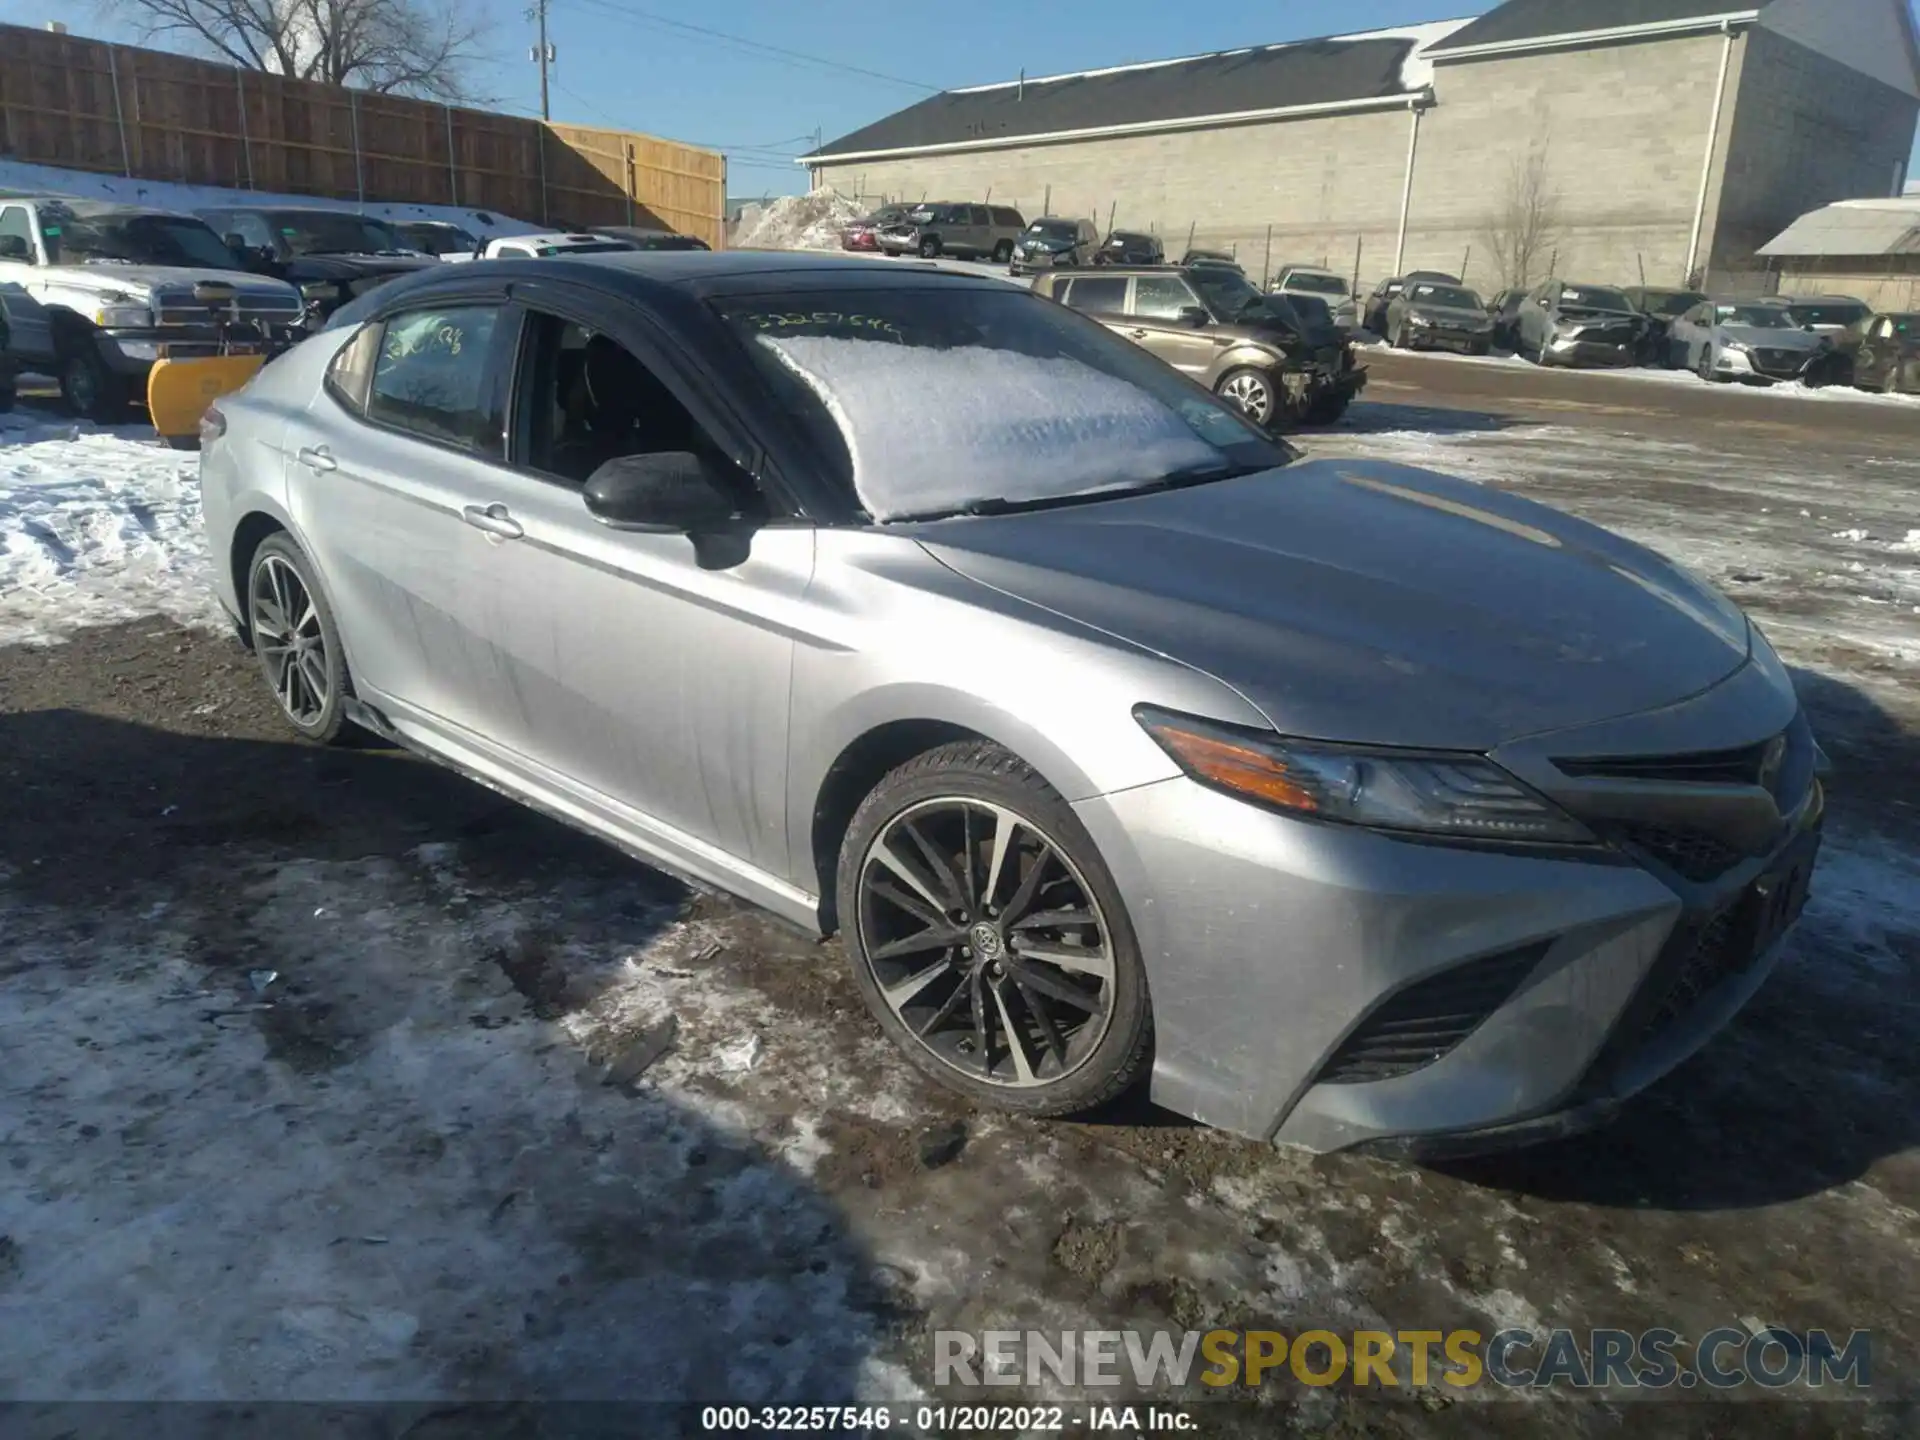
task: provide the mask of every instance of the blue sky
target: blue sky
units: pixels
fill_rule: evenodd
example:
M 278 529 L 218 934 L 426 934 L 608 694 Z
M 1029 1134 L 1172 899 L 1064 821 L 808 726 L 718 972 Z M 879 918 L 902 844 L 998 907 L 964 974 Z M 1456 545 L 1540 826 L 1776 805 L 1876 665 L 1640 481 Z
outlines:
M 1229 0 L 1108 0 L 1066 5 L 1053 0 L 700 0 L 550 0 L 549 35 L 559 52 L 552 106 L 554 119 L 640 130 L 728 150 L 735 195 L 804 189 L 804 171 L 788 158 L 807 149 L 816 130 L 830 140 L 939 88 L 1072 70 L 1241 46 L 1422 22 L 1485 11 L 1493 0 Z M 474 75 L 479 88 L 508 110 L 537 111 L 537 69 L 526 56 L 534 34 L 523 0 L 465 0 L 486 7 L 493 58 Z M 0 20 L 34 25 L 75 8 L 49 0 L 0 0 Z M 68 21 L 76 32 L 127 40 L 131 32 L 106 20 Z

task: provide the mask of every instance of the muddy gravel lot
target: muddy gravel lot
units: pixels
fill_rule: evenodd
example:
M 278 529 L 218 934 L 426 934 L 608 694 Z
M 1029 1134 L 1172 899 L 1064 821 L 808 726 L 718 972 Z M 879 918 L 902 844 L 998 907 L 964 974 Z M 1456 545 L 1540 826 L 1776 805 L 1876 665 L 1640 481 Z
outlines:
M 1752 401 L 1755 425 L 1607 399 L 1593 404 L 1393 358 L 1368 402 L 1309 449 L 1431 462 L 1584 514 L 1663 547 L 1748 603 L 1789 660 L 1836 768 L 1830 838 L 1813 903 L 1777 976 L 1725 1034 L 1601 1133 L 1515 1155 L 1429 1167 L 1358 1156 L 1307 1157 L 1220 1135 L 1134 1102 L 1079 1123 L 1032 1123 L 973 1109 L 919 1080 L 866 1019 L 840 953 L 727 899 L 694 892 L 439 769 L 373 743 L 325 751 L 289 740 L 250 661 L 196 599 L 191 479 L 150 446 L 29 416 L 0 434 L 0 515 L 12 513 L 0 617 L 0 669 L 0 1400 L 402 1401 L 532 1435 L 541 1421 L 488 1402 L 686 1398 L 742 1404 L 966 1398 L 934 1384 L 936 1330 L 1474 1329 L 1872 1330 L 1871 1388 L 1717 1402 L 1411 1386 L 1387 1393 L 1274 1382 L 1232 1404 L 1190 1389 L 1197 1434 L 1910 1435 L 1920 1367 L 1920 412 Z M 1077 1427 L 1087 1398 L 1046 1379 L 990 1397 L 1063 1401 Z M 649 1413 L 628 1434 L 699 1428 L 697 1415 Z M 10 1418 L 55 1435 L 66 1412 L 28 1407 Z

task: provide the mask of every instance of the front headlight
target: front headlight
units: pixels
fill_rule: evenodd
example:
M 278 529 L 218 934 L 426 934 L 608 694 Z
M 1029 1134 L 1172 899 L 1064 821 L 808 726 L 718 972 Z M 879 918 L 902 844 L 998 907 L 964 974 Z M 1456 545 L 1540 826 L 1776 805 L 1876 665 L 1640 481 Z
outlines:
M 1723 342 L 1722 349 L 1726 351 L 1743 354 L 1749 353 L 1752 347 L 1746 342 L 1730 339 Z
M 1431 328 L 1435 323 L 1431 318 L 1423 315 L 1415 314 L 1409 317 L 1409 323 L 1417 328 Z
M 154 323 L 152 312 L 146 305 L 106 305 L 95 311 L 93 318 L 96 326 L 105 329 L 151 328 Z
M 1564 845 L 1597 843 L 1591 831 L 1489 761 L 1472 754 L 1419 754 L 1296 740 L 1140 706 L 1133 713 L 1148 733 L 1191 778 L 1214 789 L 1295 816 L 1386 831 L 1470 840 Z

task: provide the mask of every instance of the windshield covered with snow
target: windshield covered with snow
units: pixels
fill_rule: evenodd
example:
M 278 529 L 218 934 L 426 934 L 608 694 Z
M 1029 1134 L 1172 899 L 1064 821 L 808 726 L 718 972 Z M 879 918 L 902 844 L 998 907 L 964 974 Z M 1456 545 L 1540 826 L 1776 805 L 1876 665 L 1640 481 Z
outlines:
M 879 522 L 1029 508 L 1172 484 L 1205 482 L 1283 464 L 1292 453 L 1161 362 L 1064 307 L 1019 290 L 933 287 L 760 296 L 727 303 L 721 311 L 781 400 L 808 425 L 862 507 Z
M 41 211 L 42 233 L 51 264 L 124 263 L 211 267 L 226 270 L 237 269 L 237 259 L 222 240 L 206 223 L 188 217 L 128 212 L 93 212 L 86 215 L 48 205 Z
M 287 251 L 296 256 L 336 253 L 391 253 L 408 248 L 395 231 L 384 223 L 370 218 L 342 212 L 289 210 L 272 213 L 267 219 Z
M 1345 298 L 1349 293 L 1346 281 L 1336 275 L 1307 272 L 1291 272 L 1284 283 L 1288 290 Z
M 1799 328 L 1790 313 L 1784 307 L 1759 305 L 1722 305 L 1715 308 L 1715 319 L 1718 324 L 1760 329 L 1790 330 Z

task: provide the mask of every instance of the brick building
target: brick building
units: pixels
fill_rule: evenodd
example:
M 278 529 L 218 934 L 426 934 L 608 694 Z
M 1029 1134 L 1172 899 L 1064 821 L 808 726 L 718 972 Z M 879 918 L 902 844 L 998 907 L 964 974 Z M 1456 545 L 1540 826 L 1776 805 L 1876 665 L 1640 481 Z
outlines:
M 1704 270 L 1717 288 L 1760 284 L 1756 249 L 1803 212 L 1839 199 L 1900 193 L 1920 112 L 1920 51 L 1908 0 L 1506 0 L 1477 18 L 946 91 L 843 137 L 804 158 L 815 182 L 864 199 L 985 200 L 1155 231 L 1170 243 L 1233 248 L 1252 271 L 1281 261 L 1326 262 L 1369 278 L 1413 268 L 1459 269 L 1486 290 L 1554 263 L 1568 277 L 1673 284 Z

